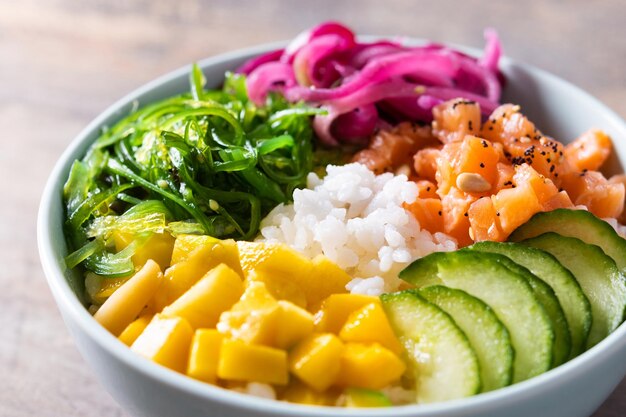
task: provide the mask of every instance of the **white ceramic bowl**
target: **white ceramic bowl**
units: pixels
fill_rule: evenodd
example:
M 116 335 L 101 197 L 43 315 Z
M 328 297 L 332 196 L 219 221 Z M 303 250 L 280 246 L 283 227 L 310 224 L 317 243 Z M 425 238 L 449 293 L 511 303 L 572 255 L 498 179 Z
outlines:
M 465 399 L 436 404 L 407 406 L 382 409 L 344 409 L 325 407 L 309 407 L 262 399 L 226 390 L 196 381 L 157 365 L 133 353 L 95 321 L 79 301 L 71 285 L 78 278 L 64 266 L 63 259 L 67 252 L 63 231 L 62 188 L 73 160 L 82 157 L 90 143 L 96 139 L 102 126 L 113 124 L 129 111 L 135 101 L 144 104 L 188 90 L 188 66 L 158 79 L 133 92 L 110 107 L 78 135 L 61 157 L 51 174 L 41 202 L 38 223 L 38 242 L 41 259 L 48 282 L 63 317 L 81 353 L 105 388 L 130 414 L 139 417 L 217 416 L 222 417 L 332 416 L 423 417 L 529 417 L 581 417 L 590 415 L 608 396 L 626 373 L 626 324 L 622 326 L 595 347 L 567 363 L 538 377 L 503 389 Z M 503 100 L 518 103 L 542 131 L 562 141 L 571 140 L 590 127 L 602 128 L 615 138 L 616 156 L 610 162 L 610 170 L 617 172 L 626 161 L 626 123 L 616 114 L 588 94 L 568 83 L 541 70 L 504 59 L 501 67 L 508 81 Z M 208 85 L 220 85 L 225 71 L 234 68 L 245 59 L 282 45 L 274 44 L 209 58 L 199 63 L 207 77 Z

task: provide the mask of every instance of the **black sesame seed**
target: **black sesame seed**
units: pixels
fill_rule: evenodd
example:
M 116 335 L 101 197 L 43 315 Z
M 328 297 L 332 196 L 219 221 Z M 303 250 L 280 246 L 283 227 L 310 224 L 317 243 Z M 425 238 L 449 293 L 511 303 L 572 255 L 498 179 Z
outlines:
M 441 216 L 442 216 L 442 211 L 438 211 L 438 215 Z
M 499 212 L 498 212 L 496 212 L 496 216 L 498 216 L 499 218 L 500 214 Z
M 485 164 L 481 162 L 480 165 L 481 168 L 484 168 L 485 166 Z
M 465 212 L 464 215 L 466 217 L 468 217 L 468 212 Z
M 550 171 L 551 173 L 554 172 L 555 168 L 555 165 L 551 165 L 550 167 Z

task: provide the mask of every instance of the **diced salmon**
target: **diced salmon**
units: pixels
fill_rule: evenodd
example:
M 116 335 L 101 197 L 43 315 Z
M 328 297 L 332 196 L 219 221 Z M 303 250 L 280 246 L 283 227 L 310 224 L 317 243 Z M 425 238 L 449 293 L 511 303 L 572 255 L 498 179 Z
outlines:
M 536 213 L 542 211 L 542 206 L 535 193 L 530 185 L 519 185 L 515 188 L 505 189 L 499 191 L 496 195 L 492 197 L 495 210 L 503 233 L 506 237 L 519 226 L 527 221 Z
M 426 148 L 417 152 L 414 156 L 414 169 L 416 173 L 419 177 L 431 181 L 436 181 L 437 162 L 440 152 L 440 150 L 436 148 Z
M 460 247 L 467 246 L 473 242 L 469 234 L 470 223 L 469 222 L 469 215 L 468 211 L 472 203 L 478 199 L 478 197 L 461 191 L 455 187 L 452 187 L 447 194 L 443 195 L 441 199 L 443 218 L 443 226 L 444 232 L 454 237 L 457 241 Z
M 515 173 L 515 169 L 512 165 L 501 162 L 496 163 L 497 173 L 497 177 L 495 189 L 498 190 L 505 188 L 512 188 L 513 184 L 513 177 Z
M 502 152 L 507 162 L 514 165 L 519 165 L 525 163 L 532 165 L 537 172 L 555 181 L 563 170 L 560 166 L 564 159 L 563 152 L 563 145 L 559 142 L 542 134 L 528 118 L 521 113 L 519 106 L 506 104 L 497 108 L 482 127 L 481 136 L 491 141 L 502 144 L 503 148 Z
M 534 192 L 540 204 L 542 204 L 549 199 L 558 193 L 558 190 L 554 183 L 549 179 L 538 173 L 534 168 L 527 164 L 523 164 L 515 167 L 515 173 L 512 180 L 518 185 L 529 185 Z
M 497 241 L 504 241 L 507 237 L 502 231 L 499 224 L 499 220 L 491 197 L 482 197 L 470 205 L 468 212 L 468 214 L 471 230 L 470 234 L 474 241 L 482 241 L 486 240 Z
M 489 141 L 473 136 L 467 135 L 463 140 L 446 144 L 442 149 L 437 162 L 437 171 L 436 178 L 439 189 L 439 195 L 441 196 L 449 191 L 451 187 L 456 187 L 465 192 L 476 194 L 481 196 L 490 194 L 494 186 L 497 182 L 498 172 L 497 166 L 499 159 L 498 152 L 493 147 Z M 489 188 L 464 188 L 463 184 L 459 183 L 459 176 L 465 173 L 476 174 L 488 183 Z
M 597 216 L 603 218 L 616 218 L 620 216 L 624 210 L 625 188 L 623 183 L 613 182 L 609 182 L 599 171 L 588 171 L 580 173 L 572 172 L 565 174 L 561 180 L 561 186 L 569 195 L 575 205 L 584 205 L 590 211 Z
M 610 137 L 603 131 L 596 129 L 591 129 L 583 134 L 573 142 L 567 145 L 564 150 L 565 157 L 573 168 L 578 171 L 589 170 L 598 170 L 606 160 L 610 154 L 612 147 L 612 143 Z
M 531 138 L 540 134 L 533 123 L 528 120 L 520 111 L 520 107 L 512 104 L 504 104 L 495 109 L 482 127 L 480 136 L 493 142 L 498 142 L 507 145 L 514 141 L 514 139 L 519 139 L 524 137 Z
M 432 233 L 440 232 L 444 232 L 443 223 L 442 202 L 437 198 L 417 198 L 412 204 L 405 204 L 405 208 L 416 218 L 422 228 Z
M 625 188 L 626 186 L 626 174 L 620 174 L 612 176 L 609 180 L 609 182 L 613 184 L 622 184 Z M 626 224 L 626 210 L 623 210 L 619 217 L 618 216 L 618 221 L 622 224 Z
M 436 184 L 430 181 L 426 180 L 418 180 L 415 181 L 418 188 L 418 198 L 433 198 L 440 199 L 436 192 L 437 188 Z
M 555 210 L 561 208 L 574 208 L 574 205 L 566 191 L 561 191 L 546 200 L 543 204 L 543 211 L 550 211 Z
M 479 133 L 481 129 L 481 113 L 479 104 L 473 101 L 465 100 L 461 98 L 447 101 L 438 105 L 433 108 L 433 133 L 443 144 L 462 140 L 467 135 L 475 135 Z
M 380 131 L 372 138 L 368 147 L 354 155 L 353 162 L 358 162 L 363 164 L 373 171 L 379 174 L 384 172 L 393 171 L 404 165 L 411 166 L 411 160 L 413 156 L 418 150 L 428 146 L 433 146 L 437 144 L 437 140 L 433 137 L 430 126 L 424 126 L 422 127 L 406 122 L 400 124 L 391 130 L 384 130 Z

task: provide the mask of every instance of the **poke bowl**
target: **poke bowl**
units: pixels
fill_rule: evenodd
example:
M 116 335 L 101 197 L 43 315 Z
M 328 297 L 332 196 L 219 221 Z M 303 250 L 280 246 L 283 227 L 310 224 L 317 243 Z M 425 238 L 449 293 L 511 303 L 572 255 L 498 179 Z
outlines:
M 455 274 L 466 274 L 466 282 L 476 277 L 476 282 L 481 283 L 481 275 L 489 276 L 487 271 L 494 263 L 481 264 L 484 255 L 476 255 L 476 252 L 496 252 L 492 257 L 507 267 L 496 266 L 499 273 L 515 275 L 510 281 L 519 281 L 519 275 L 536 272 L 532 265 L 526 265 L 524 271 L 509 272 L 513 268 L 502 259 L 500 247 L 490 249 L 487 244 L 482 249 L 478 243 L 474 247 L 475 251 L 463 249 L 455 251 L 456 247 L 447 247 L 445 238 L 436 241 L 438 249 L 429 251 L 435 253 L 427 256 L 413 256 L 402 264 L 401 272 L 394 272 L 403 280 L 391 290 L 380 290 L 391 293 L 381 295 L 382 304 L 380 302 L 359 305 L 360 316 L 354 313 L 358 308 L 343 317 L 344 322 L 352 317 L 354 326 L 364 320 L 364 317 L 373 317 L 372 310 L 383 306 L 393 329 L 406 352 L 407 340 L 417 344 L 418 336 L 411 336 L 412 329 L 421 326 L 428 330 L 433 322 L 443 323 L 451 329 L 454 337 L 450 336 L 448 342 L 454 345 L 454 356 L 442 356 L 440 362 L 458 361 L 458 368 L 435 368 L 441 372 L 452 372 L 441 377 L 435 394 L 423 393 L 421 398 L 433 395 L 434 401 L 419 401 L 419 404 L 414 404 L 414 401 L 391 406 L 390 398 L 393 395 L 388 391 L 378 396 L 382 391 L 375 381 L 365 383 L 352 392 L 342 390 L 348 385 L 348 389 L 356 384 L 337 381 L 341 380 L 340 376 L 324 385 L 324 388 L 310 391 L 306 371 L 316 375 L 317 380 L 311 381 L 313 387 L 319 379 L 327 378 L 326 374 L 332 371 L 322 365 L 316 370 L 300 370 L 293 360 L 288 364 L 291 367 L 275 379 L 263 380 L 266 384 L 246 385 L 240 381 L 255 382 L 242 376 L 238 372 L 246 373 L 246 368 L 254 368 L 257 363 L 239 366 L 243 356 L 233 356 L 231 367 L 220 363 L 219 384 L 214 375 L 212 382 L 204 378 L 205 364 L 198 364 L 195 371 L 191 371 L 193 360 L 185 357 L 183 366 L 178 362 L 180 358 L 163 360 L 169 353 L 156 353 L 151 357 L 148 351 L 153 347 L 141 347 L 154 343 L 155 338 L 141 333 L 152 327 L 158 328 L 153 322 L 163 320 L 159 324 L 162 329 L 173 323 L 170 320 L 178 314 L 177 320 L 183 317 L 193 325 L 182 332 L 190 336 L 176 336 L 176 338 L 189 338 L 185 347 L 188 350 L 192 335 L 196 332 L 193 341 L 200 340 L 196 333 L 211 326 L 211 332 L 206 332 L 203 337 L 207 339 L 216 337 L 229 339 L 229 352 L 240 352 L 242 348 L 266 344 L 262 350 L 259 347 L 258 360 L 278 360 L 273 350 L 284 351 L 282 356 L 294 355 L 305 348 L 294 342 L 281 339 L 278 343 L 273 332 L 271 342 L 264 342 L 265 338 L 270 338 L 260 331 L 251 336 L 241 330 L 246 336 L 234 332 L 237 323 L 243 320 L 249 326 L 248 318 L 252 310 L 245 310 L 243 306 L 246 293 L 249 300 L 255 298 L 260 288 L 270 287 L 271 278 L 262 278 L 263 270 L 247 270 L 242 258 L 248 249 L 247 243 L 237 243 L 242 268 L 237 272 L 237 265 L 234 266 L 223 260 L 220 266 L 212 265 L 212 268 L 202 280 L 189 284 L 184 291 L 180 291 L 166 301 L 155 301 L 163 305 L 155 307 L 147 299 L 141 302 L 141 312 L 145 313 L 145 308 L 157 308 L 157 314 L 152 313 L 143 325 L 139 323 L 143 317 L 137 312 L 121 313 L 110 306 L 116 301 L 109 302 L 118 289 L 121 295 L 125 285 L 138 277 L 150 275 L 146 270 L 151 267 L 157 270 L 152 275 L 161 280 L 171 258 L 177 256 L 180 262 L 187 260 L 196 248 L 189 248 L 180 243 L 178 255 L 167 254 L 167 266 L 158 265 L 159 262 L 143 262 L 131 278 L 127 278 L 109 292 L 101 302 L 94 302 L 93 294 L 85 296 L 87 280 L 96 280 L 100 286 L 97 275 L 103 273 L 101 268 L 95 278 L 85 278 L 84 271 L 71 263 L 71 255 L 78 249 L 76 246 L 71 247 L 67 220 L 67 183 L 68 177 L 72 178 L 75 162 L 81 160 L 96 142 L 109 132 L 116 132 L 110 129 L 130 114 L 132 115 L 137 109 L 189 91 L 190 76 L 193 90 L 194 78 L 197 85 L 219 88 L 224 83 L 224 74 L 240 67 L 256 57 L 270 55 L 272 51 L 283 49 L 284 43 L 264 45 L 199 61 L 196 67 L 190 69 L 189 66 L 170 73 L 134 91 L 111 106 L 85 128 L 62 155 L 51 174 L 42 198 L 38 221 L 39 252 L 48 282 L 62 316 L 81 354 L 103 386 L 132 416 L 423 416 L 424 417 L 446 416 L 588 416 L 604 401 L 626 374 L 626 362 L 621 359 L 626 355 L 626 327 L 622 324 L 626 298 L 622 297 L 624 274 L 617 263 L 602 264 L 603 257 L 597 264 L 601 272 L 611 275 L 611 287 L 608 289 L 600 288 L 598 291 L 615 291 L 607 296 L 607 304 L 616 304 L 613 313 L 601 311 L 601 308 L 582 300 L 580 304 L 585 304 L 589 316 L 592 312 L 603 320 L 596 319 L 597 322 L 602 321 L 609 330 L 600 328 L 597 324 L 595 328 L 591 319 L 588 319 L 584 332 L 586 336 L 576 342 L 576 332 L 572 327 L 571 333 L 564 318 L 574 307 L 557 305 L 553 311 L 555 315 L 560 314 L 562 327 L 565 327 L 567 347 L 560 350 L 555 346 L 559 338 L 557 326 L 550 323 L 556 320 L 550 315 L 550 308 L 541 308 L 539 313 L 533 313 L 534 304 L 529 307 L 512 307 L 515 309 L 529 311 L 526 318 L 533 321 L 531 326 L 524 327 L 528 333 L 518 332 L 515 328 L 518 325 L 506 321 L 506 306 L 498 306 L 499 295 L 490 299 L 490 295 L 471 288 L 463 282 L 457 282 Z M 498 68 L 499 76 L 506 80 L 500 100 L 502 103 L 514 103 L 520 107 L 529 120 L 532 120 L 546 138 L 557 138 L 567 144 L 592 127 L 599 128 L 612 138 L 612 151 L 601 169 L 608 176 L 623 172 L 624 161 L 626 160 L 626 144 L 622 138 L 626 138 L 626 122 L 620 117 L 587 93 L 555 76 L 525 64 L 501 57 Z M 519 345 L 514 349 L 509 345 L 503 348 L 500 346 L 502 352 L 510 352 L 507 358 L 505 354 L 494 355 L 494 362 L 509 362 L 507 371 L 493 371 L 493 375 L 501 375 L 502 382 L 488 382 L 483 370 L 488 367 L 486 363 L 480 363 L 480 353 L 476 354 L 471 346 L 463 352 L 458 346 L 476 343 L 464 327 L 462 332 L 457 327 L 462 327 L 462 317 L 455 315 L 453 307 L 446 311 L 437 300 L 437 296 L 448 293 L 443 284 L 456 288 L 454 291 L 472 294 L 472 300 L 479 299 L 481 311 L 486 311 L 485 316 L 471 316 L 482 318 L 495 317 L 495 321 L 499 318 L 508 325 L 505 327 L 499 324 L 500 333 L 494 332 L 492 336 L 508 340 L 510 331 L 513 339 L 517 336 Z M 211 274 L 211 282 L 221 282 L 229 273 L 223 273 L 229 266 L 224 266 L 221 270 L 214 272 L 227 263 L 235 272 L 234 277 L 243 274 L 247 287 L 235 291 L 235 295 L 229 293 L 232 284 L 226 286 L 228 290 L 218 292 L 213 298 L 205 298 L 205 295 L 197 295 L 202 302 L 208 301 L 216 305 L 231 297 L 232 300 L 218 312 L 210 325 L 204 325 L 206 318 L 198 318 L 194 314 L 185 315 L 192 304 L 199 301 L 189 301 L 194 294 L 189 295 L 187 291 L 200 286 L 200 282 L 209 282 L 204 279 Z M 277 301 L 277 310 L 272 310 L 272 320 L 279 320 L 276 311 L 295 311 L 293 318 L 304 315 L 310 316 L 311 329 L 313 329 L 313 313 L 315 317 L 324 317 L 329 312 L 328 301 L 335 291 L 325 290 L 322 296 L 312 297 L 310 291 L 304 294 L 306 300 L 301 304 L 298 297 L 281 287 L 280 291 L 270 293 Z M 550 234 L 542 239 L 527 230 L 511 227 L 517 231 L 500 236 L 496 240 L 505 240 L 510 235 L 514 241 L 529 237 L 535 248 L 546 249 L 552 259 L 572 268 L 577 279 L 577 264 L 571 258 L 569 248 L 573 248 L 580 243 L 568 240 L 573 238 L 559 238 L 556 245 L 560 247 L 563 241 L 562 250 L 548 250 L 553 248 L 545 239 L 555 237 Z M 291 216 L 291 226 L 305 223 L 305 217 L 297 218 L 291 211 L 275 211 L 275 207 L 263 213 L 270 218 L 264 220 L 265 227 L 274 227 L 265 231 L 262 237 L 257 230 L 253 236 L 242 237 L 241 242 L 261 239 L 270 240 L 278 235 L 294 246 L 298 238 L 292 237 L 290 242 L 280 227 L 283 218 Z M 321 330 L 309 330 L 307 335 L 297 336 L 304 346 L 304 340 L 317 343 L 323 336 L 330 340 L 330 333 L 336 333 L 332 338 L 355 348 L 364 344 L 358 329 L 350 334 L 343 321 L 335 330 L 329 330 L 332 326 Z M 293 262 L 295 265 L 286 268 L 293 275 L 298 268 L 316 268 L 320 262 L 314 253 L 309 260 L 301 254 L 287 255 L 275 262 Z M 395 306 L 401 305 L 405 299 L 410 303 L 419 303 L 422 315 L 433 314 L 430 319 L 415 323 L 403 316 L 398 319 L 399 311 L 405 307 L 399 307 L 395 310 Z M 593 243 L 602 247 L 607 254 L 621 250 L 620 241 L 612 235 L 617 235 L 612 228 L 603 224 L 598 233 L 603 236 L 609 234 L 606 246 L 602 246 L 605 243 L 593 240 Z M 586 211 L 561 209 L 562 198 L 550 199 L 550 206 L 559 210 L 539 210 L 558 215 L 545 220 L 550 226 L 562 223 L 560 220 L 569 216 L 569 212 Z M 332 180 L 338 171 L 330 168 L 323 174 L 316 171 L 314 177 L 308 176 L 308 189 L 316 189 L 324 186 L 327 177 Z M 327 388 L 332 393 L 332 401 L 345 405 L 347 402 L 358 403 L 356 407 L 368 407 L 368 408 L 339 408 L 330 406 L 335 404 L 318 402 L 316 392 L 323 392 Z M 522 335 L 532 340 L 532 343 L 546 335 L 546 344 L 541 345 L 545 351 L 536 350 L 524 355 Z M 380 292 L 367 293 L 371 289 L 363 284 L 364 279 L 358 277 L 369 276 L 361 274 L 351 275 L 351 288 L 361 285 L 361 295 L 371 297 L 371 294 L 378 296 Z M 399 380 L 399 374 L 407 373 L 407 369 L 417 366 L 415 363 L 404 365 L 395 363 L 393 358 L 382 364 L 388 369 L 397 368 L 395 379 Z M 511 363 L 520 358 L 539 367 L 543 361 L 546 365 L 540 372 L 527 371 L 528 375 L 521 374 L 532 367 L 529 364 L 527 369 L 519 365 L 516 370 Z M 203 236 L 185 222 L 176 237 L 181 242 L 184 240 L 177 237 L 184 235 Z M 356 371 L 352 380 L 360 379 L 369 381 L 370 374 L 384 374 L 383 368 L 368 372 Z M 296 109 L 307 117 L 325 116 L 306 106 Z M 402 347 L 391 342 L 387 345 L 383 339 L 385 353 L 402 351 Z M 480 56 L 480 52 L 470 48 L 459 47 L 455 49 L 470 56 Z M 558 296 L 558 283 L 553 284 L 554 291 L 548 287 L 544 294 L 548 298 Z M 449 274 L 442 272 L 449 263 L 460 262 L 460 266 Z M 432 268 L 439 268 L 439 279 L 434 284 L 429 281 L 428 274 L 434 274 Z M 289 374 L 290 381 L 297 381 L 296 389 L 291 385 L 282 388 L 284 375 Z M 308 325 L 306 318 L 290 331 L 295 334 Z M 258 398 L 264 396 L 267 385 L 271 389 L 273 398 L 278 397 L 284 401 L 276 401 L 276 399 Z M 437 253 L 459 253 L 455 258 L 437 259 Z M 495 240 L 477 238 L 479 227 L 470 231 L 472 243 L 479 240 Z M 132 202 L 137 207 L 142 196 L 129 195 L 126 202 Z M 581 282 L 576 291 L 581 292 L 580 287 L 584 290 L 597 287 L 590 283 Z M 459 375 L 477 374 L 474 379 L 467 377 L 462 383 L 456 384 Z M 423 45 L 427 43 L 419 40 L 404 40 L 405 45 Z M 531 184 L 535 177 L 516 178 L 521 189 L 523 180 Z M 273 374 L 279 365 L 262 368 L 265 374 Z M 238 337 L 255 338 L 252 344 L 239 343 Z M 316 195 L 309 196 L 309 200 L 302 200 L 303 205 L 314 205 Z M 583 226 L 576 228 L 578 235 L 587 233 L 583 231 L 587 224 L 584 220 L 579 223 Z M 457 388 L 465 392 L 457 397 L 440 392 L 454 392 Z M 495 116 L 483 117 L 481 122 L 486 125 L 493 119 L 495 125 Z M 533 287 L 537 293 L 542 292 L 531 284 L 519 284 L 525 290 Z M 249 277 L 258 275 L 258 281 L 263 282 L 263 285 L 249 284 L 254 280 Z M 589 295 L 592 304 L 601 304 L 596 295 Z M 334 374 L 349 374 L 346 368 L 333 370 Z M 219 213 L 220 205 L 211 203 L 209 209 Z M 133 246 L 127 243 L 113 250 L 123 252 L 124 248 Z M 231 230 L 230 233 L 237 233 L 216 222 L 218 230 Z M 476 144 L 488 147 L 484 139 L 478 138 Z M 144 278 L 143 284 L 136 284 L 145 289 L 151 286 Z M 457 106 L 471 105 L 469 100 L 457 102 Z M 178 331 L 181 328 L 180 321 L 170 325 Z M 337 131 L 326 140 L 332 142 L 338 136 Z M 337 265 L 325 266 L 327 275 Z M 490 383 L 497 385 L 497 389 L 484 389 Z M 596 255 L 596 248 L 588 251 L 590 258 Z M 392 190 L 396 195 L 405 192 L 402 188 Z M 105 229 L 110 225 L 102 221 L 98 227 Z M 225 375 L 233 371 L 236 375 L 231 380 Z M 317 406 L 292 404 L 296 402 L 316 404 Z M 415 388 L 405 390 L 401 394 L 411 393 L 412 396 Z M 117 166 L 119 175 L 124 175 L 123 167 Z M 458 188 L 462 182 L 457 175 L 455 183 Z M 125 338 L 133 332 L 132 340 L 127 343 Z M 139 331 L 129 330 L 134 322 Z M 372 129 L 372 135 L 377 135 L 379 127 Z M 541 331 L 543 324 L 550 328 L 549 331 Z M 598 257 L 607 256 L 599 248 Z M 435 287 L 444 292 L 438 295 L 433 289 Z M 365 41 L 376 42 L 374 38 L 362 38 Z M 385 334 L 386 327 L 375 327 Z M 254 389 L 260 390 L 261 395 L 246 395 L 255 394 Z M 494 216 L 500 217 L 500 211 L 494 211 Z M 115 247 L 124 236 L 118 236 Z M 521 206 L 515 206 L 513 211 L 520 211 Z M 341 244 L 328 251 L 339 250 Z M 312 225 L 312 234 L 319 225 Z M 578 342 L 578 351 L 571 346 Z M 88 173 L 77 175 L 75 181 Z M 250 255 L 250 260 L 258 254 L 254 252 Z M 222 355 L 225 352 L 224 344 L 221 345 Z M 127 300 L 117 303 L 126 306 Z M 523 259 L 512 258 L 522 264 Z M 369 408 L 371 400 L 376 408 Z M 290 293 L 283 298 L 278 294 Z M 283 205 L 289 207 L 288 198 Z M 498 289 L 506 293 L 507 287 Z M 133 295 L 137 290 L 125 292 Z M 185 242 L 195 242 L 194 237 Z M 314 324 L 319 329 L 319 319 Z M 587 337 L 596 338 L 591 343 Z M 421 374 L 426 375 L 428 372 L 422 369 Z M 340 265 L 338 258 L 331 258 Z M 488 352 L 481 359 L 489 358 Z M 395 355 L 399 358 L 407 352 Z M 317 136 L 325 135 L 318 130 Z M 580 222 L 575 216 L 573 223 Z M 451 104 L 449 110 L 457 107 Z M 169 184 L 162 184 L 164 190 Z M 259 195 L 265 193 L 259 188 Z M 237 308 L 246 314 L 239 314 Z M 437 105 L 445 105 L 437 100 Z M 274 212 L 274 222 L 270 219 Z M 304 307 L 309 306 L 309 314 Z M 551 174 L 555 168 L 548 169 Z M 429 384 L 435 377 L 428 379 Z M 505 111 L 517 112 L 517 109 Z M 580 174 L 588 172 L 586 168 Z M 563 190 L 557 190 L 562 196 Z M 347 145 L 354 145 L 354 140 Z M 406 207 L 400 202 L 399 207 Z M 332 257 L 324 251 L 325 256 Z M 551 284 L 549 277 L 545 280 Z M 251 241 L 250 245 L 258 244 Z M 134 295 L 127 296 L 130 300 Z M 193 322 L 198 319 L 200 324 Z M 554 231 L 552 228 L 544 231 Z M 91 250 L 96 250 L 93 244 Z M 250 288 L 256 288 L 255 293 Z M 178 301 L 187 296 L 184 301 Z M 121 316 L 131 316 L 120 319 Z M 554 358 L 560 355 L 560 360 Z M 397 170 L 396 174 L 404 171 Z M 383 384 L 386 388 L 388 381 Z M 279 111 L 286 111 L 283 107 Z M 598 217 L 612 217 L 612 216 L 598 216 Z M 343 281 L 341 287 L 347 283 Z M 242 227 L 242 236 L 245 232 Z M 370 283 L 381 281 L 368 281 Z M 490 233 L 486 228 L 485 233 Z

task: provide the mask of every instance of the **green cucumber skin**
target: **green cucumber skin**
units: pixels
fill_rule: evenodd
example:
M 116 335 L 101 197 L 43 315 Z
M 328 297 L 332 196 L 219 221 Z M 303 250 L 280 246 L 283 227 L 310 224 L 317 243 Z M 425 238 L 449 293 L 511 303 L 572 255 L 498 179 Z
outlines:
M 420 288 L 432 285 L 442 285 L 463 290 L 480 299 L 491 307 L 509 331 L 515 351 L 514 371 L 513 382 L 522 381 L 545 372 L 550 369 L 553 359 L 554 332 L 551 321 L 542 305 L 537 299 L 529 283 L 522 277 L 504 266 L 508 259 L 502 255 L 489 253 L 469 251 L 458 251 L 454 252 L 438 252 L 416 260 L 399 274 L 400 278 Z
M 383 392 L 369 389 L 350 387 L 345 392 L 347 399 L 346 407 L 389 407 L 393 406 L 391 401 Z
M 442 286 L 431 286 L 419 289 L 419 294 L 428 301 L 437 306 L 450 315 L 469 340 L 478 358 L 481 371 L 482 392 L 488 392 L 511 384 L 513 375 L 514 350 L 511 343 L 509 332 L 490 307 L 480 300 L 463 291 Z
M 591 305 L 593 319 L 586 346 L 589 349 L 606 337 L 623 322 L 626 311 L 626 280 L 614 261 L 598 246 L 586 243 L 578 238 L 563 236 L 553 232 L 548 232 L 533 238 L 522 241 L 521 243 L 549 252 L 565 267 L 573 273 L 588 298 Z
M 509 240 L 517 242 L 540 235 L 546 232 L 554 232 L 564 236 L 577 238 L 587 243 L 598 246 L 609 256 L 613 259 L 622 273 L 626 275 L 626 239 L 619 236 L 612 226 L 588 211 L 584 210 L 557 209 L 552 211 L 537 213 L 526 223 L 519 227 L 510 235 Z
M 471 396 L 480 392 L 481 386 L 480 370 L 477 357 L 466 336 L 449 315 L 423 298 L 414 290 L 406 290 L 401 292 L 382 294 L 380 297 L 383 307 L 395 332 L 405 349 L 405 355 L 416 380 L 416 403 L 430 403 Z
M 568 359 L 575 357 L 584 351 L 592 320 L 591 307 L 589 301 L 576 279 L 571 272 L 562 266 L 554 256 L 540 249 L 512 242 L 498 242 L 484 241 L 473 244 L 468 249 L 501 254 L 508 257 L 518 264 L 523 266 L 552 287 L 562 307 L 570 330 L 571 342 L 571 351 Z

